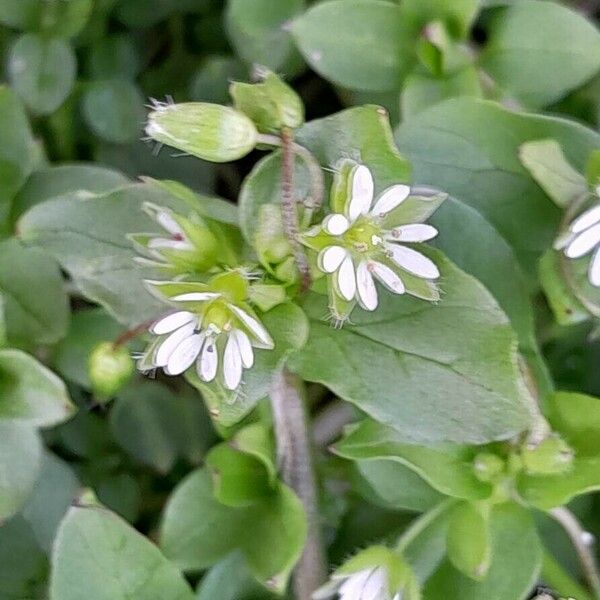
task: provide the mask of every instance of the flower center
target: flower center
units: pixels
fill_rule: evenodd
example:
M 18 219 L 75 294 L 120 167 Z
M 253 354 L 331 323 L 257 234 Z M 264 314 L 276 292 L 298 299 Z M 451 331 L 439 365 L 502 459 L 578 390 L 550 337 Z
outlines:
M 205 328 L 211 324 L 221 331 L 226 330 L 230 326 L 231 316 L 229 311 L 225 305 L 218 301 L 213 303 L 212 303 L 205 313 L 203 320 L 203 324 Z
M 374 250 L 381 240 L 380 233 L 380 227 L 367 217 L 361 215 L 357 220 L 348 230 L 344 235 L 344 239 L 356 252 L 365 253 Z

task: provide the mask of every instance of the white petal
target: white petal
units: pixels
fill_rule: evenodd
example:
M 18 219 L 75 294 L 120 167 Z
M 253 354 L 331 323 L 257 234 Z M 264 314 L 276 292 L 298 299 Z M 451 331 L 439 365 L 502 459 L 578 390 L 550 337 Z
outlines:
M 248 369 L 252 367 L 254 362 L 254 353 L 249 338 L 244 331 L 233 328 L 230 335 L 234 337 L 238 345 L 240 352 L 243 367 Z
M 218 356 L 214 338 L 212 337 L 207 337 L 202 347 L 199 360 L 197 364 L 197 370 L 198 374 L 203 381 L 209 382 L 215 379 L 218 365 Z
M 583 213 L 572 222 L 570 229 L 573 233 L 578 233 L 599 222 L 600 222 L 600 206 L 596 206 L 588 210 Z
M 187 370 L 198 356 L 202 346 L 205 336 L 204 332 L 199 334 L 194 334 L 182 341 L 172 353 L 169 358 L 165 368 L 165 372 L 170 375 L 178 375 Z
M 151 326 L 150 331 L 155 334 L 159 335 L 171 332 L 180 327 L 194 320 L 195 316 L 193 313 L 186 311 L 179 311 L 174 313 L 170 314 L 156 322 Z
M 191 293 L 186 293 L 175 296 L 170 300 L 177 301 L 205 301 L 213 299 L 220 297 L 221 294 L 214 292 L 189 292 Z
M 393 228 L 386 237 L 388 241 L 411 242 L 422 242 L 432 239 L 437 236 L 438 232 L 436 228 L 427 224 L 409 224 Z
M 240 308 L 234 305 L 230 305 L 229 307 L 265 348 L 271 349 L 274 347 L 274 343 L 270 335 L 264 326 L 256 319 Z
M 370 170 L 364 165 L 360 165 L 355 171 L 353 176 L 351 188 L 351 196 L 347 206 L 347 215 L 352 223 L 362 214 L 367 214 L 371 205 L 373 199 L 374 185 L 373 179 Z
M 229 335 L 225 348 L 223 358 L 223 374 L 225 387 L 230 390 L 236 390 L 240 383 L 242 374 L 242 361 L 240 351 L 237 342 L 233 336 Z
M 356 271 L 358 298 L 361 305 L 365 310 L 374 311 L 378 304 L 378 299 L 377 292 L 373 278 L 371 274 L 369 264 L 365 261 L 361 261 Z
M 591 285 L 596 287 L 600 287 L 600 249 L 597 249 L 594 254 L 592 259 L 590 263 L 588 275 Z
M 392 260 L 399 266 L 409 272 L 419 277 L 427 279 L 437 279 L 440 275 L 437 266 L 428 258 L 422 254 L 408 247 L 395 244 L 391 244 L 386 247 L 390 251 Z
M 177 347 L 188 337 L 194 333 L 195 327 L 195 323 L 192 322 L 185 325 L 176 330 L 167 337 L 158 348 L 155 358 L 155 365 L 161 367 L 166 366 L 170 356 Z
M 341 235 L 347 231 L 350 225 L 349 221 L 345 216 L 341 214 L 335 213 L 327 216 L 323 221 L 323 229 L 331 235 Z
M 337 278 L 337 286 L 342 298 L 348 301 L 353 300 L 356 290 L 356 280 L 352 258 L 350 256 L 346 256 L 336 274 L 333 276 Z
M 389 290 L 397 294 L 401 294 L 405 293 L 405 287 L 400 277 L 391 269 L 382 263 L 376 262 L 372 262 L 370 265 L 371 271 L 376 278 Z
M 330 246 L 320 251 L 318 258 L 318 265 L 321 270 L 326 273 L 332 273 L 337 270 L 348 253 L 342 246 Z
M 398 184 L 386 189 L 378 199 L 371 213 L 375 216 L 381 216 L 387 214 L 403 202 L 410 194 L 410 186 L 402 184 Z
M 340 584 L 340 582 L 334 579 L 332 579 L 322 586 L 315 591 L 312 595 L 312 600 L 330 600 L 337 596 L 337 594 Z
M 148 243 L 148 248 L 153 249 L 159 249 L 182 250 L 193 250 L 194 246 L 189 242 L 185 240 L 177 240 L 161 238 L 152 238 Z
M 342 584 L 339 589 L 340 600 L 361 600 L 361 595 L 365 585 L 372 572 L 372 569 L 365 569 L 350 575 Z
M 600 224 L 596 224 L 578 235 L 567 247 L 565 251 L 565 255 L 570 258 L 578 258 L 590 252 L 600 241 Z
M 383 597 L 383 593 L 387 587 L 387 576 L 385 570 L 378 566 L 371 574 L 367 580 L 362 591 L 361 600 L 377 600 Z
M 176 221 L 171 214 L 166 211 L 158 211 L 155 215 L 156 221 L 166 230 L 170 233 L 176 235 L 180 235 L 183 237 L 185 237 L 184 233 L 182 229 Z

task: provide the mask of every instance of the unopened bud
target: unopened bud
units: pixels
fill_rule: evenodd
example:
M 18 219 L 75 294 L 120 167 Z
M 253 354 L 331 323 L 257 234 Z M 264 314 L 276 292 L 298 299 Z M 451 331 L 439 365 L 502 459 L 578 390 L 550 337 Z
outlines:
M 116 346 L 111 342 L 102 342 L 95 346 L 90 355 L 88 365 L 88 372 L 93 391 L 98 400 L 105 401 L 111 398 L 124 386 L 134 373 L 135 369 L 134 362 L 127 348 L 123 346 Z
M 535 475 L 558 474 L 566 472 L 571 466 L 573 459 L 573 451 L 559 436 L 552 436 L 545 439 L 539 444 L 531 446 L 525 446 L 521 452 L 521 456 L 524 468 L 528 473 Z

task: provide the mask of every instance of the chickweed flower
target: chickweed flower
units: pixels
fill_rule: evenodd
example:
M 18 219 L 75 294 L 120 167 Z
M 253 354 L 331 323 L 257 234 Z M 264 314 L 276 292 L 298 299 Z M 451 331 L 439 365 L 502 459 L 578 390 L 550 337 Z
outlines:
M 322 223 L 303 234 L 303 243 L 318 252 L 317 265 L 319 270 L 328 277 L 331 306 L 334 316 L 347 317 L 356 302 L 365 310 L 374 311 L 380 302 L 375 281 L 394 294 L 409 294 L 424 299 L 434 301 L 439 299 L 439 292 L 435 283 L 441 274 L 432 260 L 411 246 L 433 239 L 439 232 L 432 226 L 421 222 L 438 207 L 443 198 L 411 198 L 411 188 L 405 184 L 396 184 L 386 189 L 374 200 L 374 179 L 368 167 L 347 159 L 342 163 L 335 176 L 331 197 L 331 212 Z
M 245 302 L 247 291 L 247 282 L 241 273 L 233 271 L 215 276 L 207 284 L 195 282 L 171 282 L 151 281 L 147 282 L 152 291 L 175 306 L 176 310 L 162 317 L 151 326 L 149 331 L 156 337 L 138 363 L 138 368 L 143 371 L 162 367 L 167 375 L 179 375 L 195 364 L 198 376 L 205 382 L 220 381 L 227 390 L 237 390 L 242 382 L 243 370 L 251 368 L 254 362 L 254 348 L 271 349 L 275 346 L 272 338 L 257 316 Z
M 600 185 L 595 190 L 596 201 L 595 205 L 584 212 L 572 221 L 565 235 L 559 237 L 555 243 L 555 249 L 562 250 L 566 258 L 577 259 L 592 253 L 592 257 L 588 269 L 588 280 L 592 286 L 600 287 Z
M 361 552 L 345 563 L 342 567 L 332 574 L 330 581 L 313 594 L 313 600 L 328 600 L 332 599 L 345 600 L 419 600 L 420 594 L 418 586 L 411 570 L 398 554 L 383 546 L 373 546 Z

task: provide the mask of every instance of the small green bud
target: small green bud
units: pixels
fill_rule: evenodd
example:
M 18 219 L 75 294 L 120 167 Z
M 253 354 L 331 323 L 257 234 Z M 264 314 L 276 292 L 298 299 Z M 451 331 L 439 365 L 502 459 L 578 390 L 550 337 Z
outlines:
M 559 474 L 565 472 L 570 469 L 573 459 L 574 454 L 572 449 L 559 436 L 555 435 L 545 439 L 540 443 L 536 445 L 527 445 L 520 451 L 524 469 L 530 474 L 537 475 Z
M 304 121 L 304 109 L 302 101 L 293 89 L 284 82 L 274 73 L 266 71 L 262 82 L 255 84 L 233 82 L 230 87 L 230 93 L 234 101 L 234 106 L 248 116 L 256 125 L 259 131 L 266 133 L 278 132 L 284 127 L 295 129 L 301 126 Z
M 482 481 L 487 482 L 496 482 L 504 471 L 505 465 L 505 461 L 497 455 L 487 452 L 483 452 L 476 455 L 473 461 L 473 467 L 476 477 Z
M 256 146 L 258 133 L 253 123 L 246 115 L 232 108 L 210 103 L 184 103 L 182 104 L 156 104 L 156 110 L 150 113 L 146 127 L 146 134 L 158 142 L 168 145 L 205 160 L 215 162 L 226 162 L 238 159 L 246 155 Z
M 116 346 L 111 342 L 103 342 L 96 345 L 89 356 L 88 367 L 88 373 L 94 394 L 99 400 L 106 401 L 113 397 L 127 382 L 135 372 L 135 366 L 128 349 L 123 346 Z

